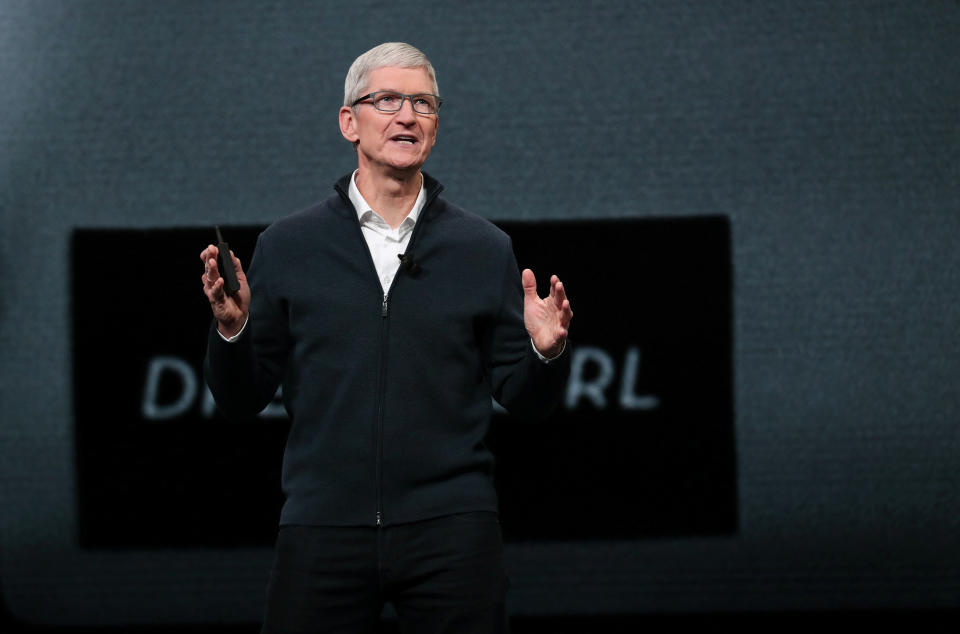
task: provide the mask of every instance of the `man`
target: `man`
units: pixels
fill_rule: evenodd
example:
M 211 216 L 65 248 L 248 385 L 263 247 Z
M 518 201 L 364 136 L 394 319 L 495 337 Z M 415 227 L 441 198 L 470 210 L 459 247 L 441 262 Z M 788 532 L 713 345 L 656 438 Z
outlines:
M 250 266 L 249 285 L 238 258 L 231 256 L 241 287 L 232 297 L 225 294 L 213 244 L 202 251 L 204 289 L 214 313 L 206 360 L 207 381 L 220 407 L 229 416 L 251 416 L 264 407 L 281 383 L 291 426 L 283 464 L 284 504 L 267 598 L 264 632 L 374 632 L 384 602 L 394 603 L 403 632 L 506 632 L 506 586 L 495 492 L 491 484 L 492 456 L 484 444 L 494 397 L 510 411 L 540 418 L 557 403 L 569 370 L 569 353 L 564 352 L 572 312 L 561 282 L 552 276 L 548 298 L 538 298 L 533 272 L 519 273 L 509 238 L 490 223 L 438 197 L 442 187 L 421 169 L 436 141 L 440 100 L 433 66 L 421 52 L 408 44 L 386 43 L 358 57 L 349 70 L 339 119 L 342 135 L 356 147 L 359 168 L 336 183 L 336 194 L 318 205 L 274 223 L 260 235 Z

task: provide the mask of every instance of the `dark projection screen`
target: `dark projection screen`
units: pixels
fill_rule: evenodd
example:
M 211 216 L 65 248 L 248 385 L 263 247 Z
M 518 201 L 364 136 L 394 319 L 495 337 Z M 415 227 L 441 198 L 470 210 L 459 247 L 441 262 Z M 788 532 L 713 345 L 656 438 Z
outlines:
M 575 378 L 554 421 L 532 427 L 497 413 L 493 426 L 513 614 L 519 618 L 616 617 L 631 615 L 960 609 L 960 215 L 960 4 L 953 2 L 422 2 L 128 2 L 117 0 L 7 0 L 0 5 L 0 597 L 6 617 L 34 626 L 133 626 L 249 624 L 259 621 L 279 501 L 278 462 L 285 432 L 282 408 L 243 425 L 226 423 L 211 406 L 197 372 L 209 317 L 199 285 L 199 254 L 217 223 L 246 256 L 259 228 L 330 195 L 333 180 L 352 169 L 356 158 L 336 126 L 346 70 L 356 56 L 382 41 L 407 40 L 432 58 L 445 100 L 438 141 L 425 169 L 446 186 L 444 197 L 502 225 L 514 238 L 518 259 L 564 272 L 574 305 Z

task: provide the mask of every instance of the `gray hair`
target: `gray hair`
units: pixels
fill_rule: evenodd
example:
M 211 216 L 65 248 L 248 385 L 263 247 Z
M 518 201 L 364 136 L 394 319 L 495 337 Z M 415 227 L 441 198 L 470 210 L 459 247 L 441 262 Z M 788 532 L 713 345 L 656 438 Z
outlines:
M 349 69 L 345 80 L 344 91 L 344 105 L 349 107 L 360 97 L 367 86 L 369 75 L 372 71 L 387 67 L 414 68 L 423 68 L 427 73 L 433 85 L 433 94 L 439 94 L 436 77 L 436 72 L 427 57 L 419 50 L 411 45 L 400 42 L 388 42 L 375 47 L 356 58 Z

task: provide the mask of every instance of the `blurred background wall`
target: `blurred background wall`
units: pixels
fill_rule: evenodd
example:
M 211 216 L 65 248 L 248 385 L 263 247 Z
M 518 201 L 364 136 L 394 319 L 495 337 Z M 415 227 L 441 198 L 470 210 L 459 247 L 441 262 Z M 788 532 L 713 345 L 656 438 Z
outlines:
M 960 252 L 960 4 L 954 1 L 910 2 L 586 1 L 526 2 L 129 2 L 117 0 L 5 0 L 0 6 L 0 520 L 0 595 L 17 618 L 32 623 L 76 624 L 245 622 L 258 620 L 269 550 L 89 551 L 76 545 L 69 244 L 74 228 L 206 227 L 214 223 L 263 224 L 329 195 L 333 179 L 351 169 L 355 159 L 335 123 L 346 69 L 355 57 L 380 41 L 408 40 L 432 58 L 447 103 L 428 171 L 446 185 L 446 197 L 492 220 L 666 218 L 721 214 L 730 220 L 733 279 L 733 355 L 738 524 L 731 536 L 534 546 L 510 554 L 516 571 L 539 570 L 550 583 L 514 586 L 511 607 L 518 614 L 605 614 L 957 608 L 960 592 Z M 154 310 L 165 300 L 142 288 L 115 288 L 115 301 Z M 104 255 L 119 268 L 137 266 L 136 246 Z M 613 254 L 595 268 L 631 267 L 630 254 Z

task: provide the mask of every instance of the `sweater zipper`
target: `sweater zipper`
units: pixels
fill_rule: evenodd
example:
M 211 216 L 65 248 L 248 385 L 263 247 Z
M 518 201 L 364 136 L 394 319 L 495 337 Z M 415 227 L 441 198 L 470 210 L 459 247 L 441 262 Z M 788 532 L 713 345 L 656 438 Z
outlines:
M 384 402 L 386 386 L 386 361 L 387 331 L 389 311 L 389 288 L 383 292 L 380 310 L 381 313 L 379 375 L 380 384 L 378 392 L 377 417 L 375 432 L 376 440 L 376 501 L 375 524 L 379 529 L 383 523 L 382 500 L 382 471 Z M 427 211 L 442 191 L 443 187 L 439 186 L 429 193 L 421 211 L 421 215 L 415 226 L 409 245 L 415 244 L 417 235 L 424 224 Z M 348 209 L 352 211 L 356 219 L 356 210 L 349 199 L 348 186 L 338 183 L 335 188 Z M 374 278 L 379 286 L 379 279 L 373 259 L 366 249 Z M 356 224 L 358 236 L 365 246 L 365 241 L 358 218 Z
M 380 344 L 379 361 L 379 380 L 377 422 L 375 431 L 376 437 L 376 495 L 377 501 L 375 523 L 378 528 L 382 526 L 382 477 L 383 441 L 383 424 L 385 411 L 386 371 L 386 357 L 387 343 L 389 292 L 384 291 L 381 306 Z

